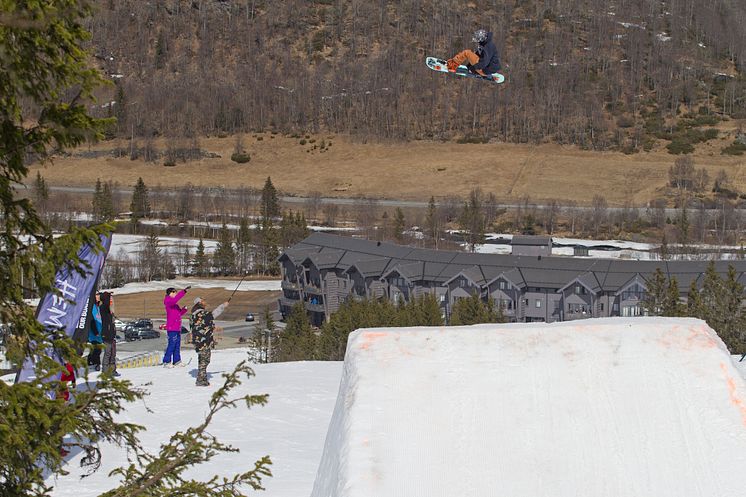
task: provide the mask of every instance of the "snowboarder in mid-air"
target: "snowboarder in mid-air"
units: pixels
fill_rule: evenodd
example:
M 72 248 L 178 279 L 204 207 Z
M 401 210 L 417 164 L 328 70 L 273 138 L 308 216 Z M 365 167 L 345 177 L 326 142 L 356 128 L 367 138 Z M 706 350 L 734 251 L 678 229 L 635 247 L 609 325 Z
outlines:
M 501 68 L 498 52 L 492 38 L 492 33 L 484 29 L 479 29 L 473 33 L 472 39 L 477 45 L 475 51 L 467 49 L 460 52 L 446 62 L 449 71 L 455 72 L 460 64 L 465 64 L 471 73 L 487 77 L 494 73 L 497 73 Z

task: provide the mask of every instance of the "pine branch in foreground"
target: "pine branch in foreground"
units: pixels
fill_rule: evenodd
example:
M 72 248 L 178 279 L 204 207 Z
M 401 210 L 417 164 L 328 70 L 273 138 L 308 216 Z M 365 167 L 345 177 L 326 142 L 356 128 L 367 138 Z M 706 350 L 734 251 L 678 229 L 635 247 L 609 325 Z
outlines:
M 222 443 L 207 431 L 216 414 L 224 409 L 234 408 L 243 402 L 247 408 L 257 405 L 266 405 L 269 395 L 247 395 L 230 399 L 229 393 L 241 383 L 240 376 L 245 374 L 247 379 L 255 375 L 245 359 L 230 373 L 224 374 L 225 382 L 213 395 L 209 403 L 209 410 L 203 422 L 199 425 L 173 435 L 168 443 L 161 446 L 157 456 L 138 449 L 127 468 L 120 468 L 111 472 L 110 476 L 120 475 L 123 479 L 122 484 L 117 488 L 105 493 L 100 497 L 135 497 L 139 496 L 156 497 L 190 496 L 201 497 L 243 497 L 242 489 L 263 490 L 262 478 L 272 476 L 269 467 L 271 463 L 269 456 L 265 456 L 255 462 L 253 468 L 228 478 L 215 476 L 204 482 L 186 478 L 183 473 L 191 467 L 210 460 L 219 453 L 232 452 L 238 453 L 238 449 Z

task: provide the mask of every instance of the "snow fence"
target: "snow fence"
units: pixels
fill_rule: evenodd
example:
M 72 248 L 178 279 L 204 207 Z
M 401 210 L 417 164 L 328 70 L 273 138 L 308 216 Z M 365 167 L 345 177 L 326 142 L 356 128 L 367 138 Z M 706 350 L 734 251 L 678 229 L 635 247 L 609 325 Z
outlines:
M 703 497 L 746 495 L 746 386 L 721 340 L 704 322 L 692 319 L 642 318 L 611 318 L 549 324 L 538 323 L 434 328 L 361 329 L 350 335 L 338 397 L 311 497 L 452 497 L 456 496 L 547 497 Z

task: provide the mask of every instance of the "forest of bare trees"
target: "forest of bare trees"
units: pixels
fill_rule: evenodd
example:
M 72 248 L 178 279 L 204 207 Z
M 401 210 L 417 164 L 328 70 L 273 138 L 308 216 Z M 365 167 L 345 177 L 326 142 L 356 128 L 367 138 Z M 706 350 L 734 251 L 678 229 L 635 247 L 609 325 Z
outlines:
M 267 130 L 294 132 L 330 130 L 368 139 L 450 139 L 572 143 L 587 148 L 640 151 L 659 138 L 676 144 L 710 138 L 692 134 L 689 128 L 714 123 L 722 117 L 746 117 L 746 81 L 742 75 L 746 43 L 746 6 L 743 2 L 684 0 L 673 1 L 643 0 L 531 0 L 459 2 L 454 0 L 366 1 L 169 0 L 165 1 L 108 0 L 101 2 L 91 23 L 93 49 L 100 65 L 115 83 L 99 113 L 118 116 L 117 128 L 111 134 L 147 152 L 149 139 L 161 135 L 170 139 L 172 150 L 193 151 L 198 136 Z M 480 24 L 494 31 L 508 81 L 500 88 L 432 73 L 423 63 L 425 55 L 449 56 L 469 45 L 470 32 Z M 678 120 L 689 116 L 686 127 Z

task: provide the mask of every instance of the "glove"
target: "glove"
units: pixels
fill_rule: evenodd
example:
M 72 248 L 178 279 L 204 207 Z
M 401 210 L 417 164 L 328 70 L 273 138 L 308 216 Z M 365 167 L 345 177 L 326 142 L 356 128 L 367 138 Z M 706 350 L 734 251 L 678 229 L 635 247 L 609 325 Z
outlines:
M 479 74 L 477 70 L 477 69 L 474 68 L 474 66 L 470 65 L 468 67 L 469 72 L 473 74 Z
M 450 71 L 454 72 L 457 70 L 458 66 L 458 65 L 453 59 L 449 59 L 446 61 L 447 69 Z
M 184 289 L 185 292 L 189 290 L 190 288 L 191 290 L 191 284 L 190 286 L 186 286 Z

